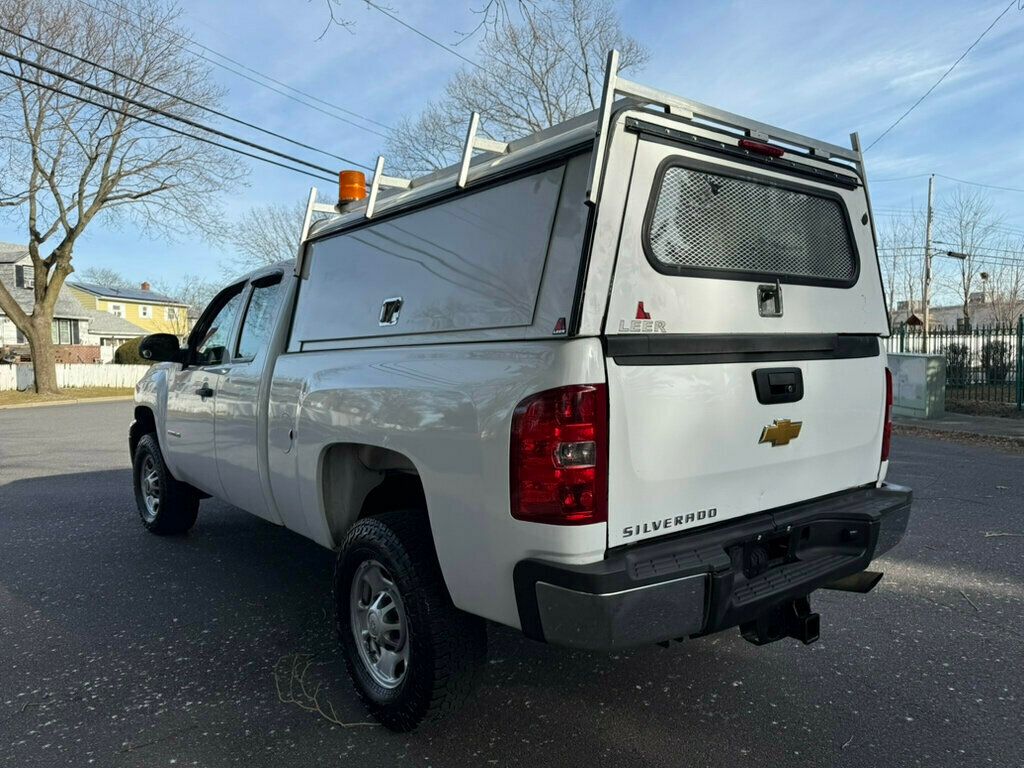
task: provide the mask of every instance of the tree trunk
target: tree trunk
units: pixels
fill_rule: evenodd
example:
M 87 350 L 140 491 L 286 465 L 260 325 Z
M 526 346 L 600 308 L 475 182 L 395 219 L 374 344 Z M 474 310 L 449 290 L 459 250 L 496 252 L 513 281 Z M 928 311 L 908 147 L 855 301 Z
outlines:
M 52 340 L 51 323 L 34 319 L 33 323 L 25 330 L 31 353 L 33 367 L 36 392 L 42 394 L 54 394 L 59 391 L 56 374 L 54 350 Z

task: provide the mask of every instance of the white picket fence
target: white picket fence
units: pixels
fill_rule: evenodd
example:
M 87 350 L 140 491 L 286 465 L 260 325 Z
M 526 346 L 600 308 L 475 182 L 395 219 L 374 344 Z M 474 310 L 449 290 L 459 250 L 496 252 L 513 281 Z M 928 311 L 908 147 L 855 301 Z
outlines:
M 99 387 L 114 388 L 133 388 L 150 367 L 142 365 L 96 364 L 57 364 L 56 369 L 58 387 L 65 388 Z M 31 388 L 35 382 L 32 364 L 19 364 L 17 365 L 0 365 L 0 391 L 9 390 L 25 390 Z

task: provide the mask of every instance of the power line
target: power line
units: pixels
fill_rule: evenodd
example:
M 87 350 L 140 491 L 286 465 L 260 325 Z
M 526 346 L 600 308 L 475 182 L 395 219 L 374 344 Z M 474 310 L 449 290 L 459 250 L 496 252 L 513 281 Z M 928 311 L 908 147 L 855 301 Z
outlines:
M 346 158 L 310 145 L 230 115 L 208 106 L 203 105 L 176 94 L 167 91 L 114 69 L 108 67 L 9 28 L 0 24 L 0 30 L 7 32 L 31 43 L 39 45 L 55 52 L 83 63 L 146 88 L 164 96 L 205 111 L 209 113 L 295 145 L 346 162 L 353 162 Z
M 891 208 L 875 208 L 874 211 L 879 214 L 891 217 L 905 215 L 911 215 L 924 216 L 924 210 L 901 209 Z M 1016 236 L 1024 236 L 1024 229 L 1002 224 L 994 224 L 989 227 L 995 231 Z M 940 211 L 935 211 L 935 217 L 949 220 L 951 216 Z
M 377 125 L 387 130 L 391 130 L 390 126 L 335 104 L 322 99 L 258 71 L 209 47 L 195 41 L 163 24 L 158 24 L 167 34 L 185 42 L 177 44 L 180 49 L 186 50 L 186 46 L 195 46 L 282 87 L 327 106 L 337 111 L 354 116 L 366 122 Z M 328 111 L 254 78 L 195 51 L 187 51 L 192 55 L 296 102 L 349 125 L 387 139 L 388 135 L 367 127 Z M 106 9 L 97 6 L 87 0 L 77 0 L 81 3 L 118 21 L 126 21 L 140 31 L 147 31 L 142 27 L 129 19 L 123 19 Z M 115 0 L 107 0 L 126 13 L 132 13 L 131 9 Z
M 80 86 L 184 124 L 189 126 L 304 166 L 326 173 L 334 173 L 333 169 L 323 167 L 304 160 L 194 121 L 97 85 L 50 67 L 0 49 L 0 56 L 76 84 Z M 369 170 L 369 166 L 359 164 L 351 160 L 346 161 Z
M 57 87 L 28 78 L 6 70 L 0 69 L 0 73 L 7 76 L 34 86 L 40 87 L 96 107 L 123 115 L 133 119 L 173 133 L 282 168 L 297 173 L 315 178 L 334 182 L 335 178 L 322 176 L 258 155 L 173 127 L 158 122 L 129 112 L 110 105 L 106 105 L 92 100 L 80 95 L 70 94 Z
M 940 85 L 946 78 L 968 54 L 1004 16 L 1014 6 L 1021 0 L 1012 0 L 981 34 L 921 97 L 867 147 L 865 151 L 869 151 L 874 146 L 896 127 Z
M 998 190 L 1005 191 L 1024 193 L 1024 188 L 1008 187 L 969 181 L 937 173 L 936 176 L 959 183 L 964 184 Z
M 896 182 L 915 179 L 926 178 L 931 174 L 918 174 L 912 175 L 898 177 L 882 178 L 872 178 L 870 181 L 871 184 L 880 183 Z
M 969 254 L 977 263 L 991 263 L 998 266 L 1003 265 L 1019 265 L 1024 266 L 1024 252 L 1018 251 L 1007 251 L 1003 249 L 991 249 L 1005 251 L 1004 253 L 995 253 L 986 249 L 981 251 L 975 250 Z M 880 253 L 895 255 L 910 253 L 924 255 L 925 251 L 924 246 L 888 246 L 875 249 Z M 933 256 L 947 256 L 947 251 L 933 248 Z M 1012 255 L 1018 253 L 1020 257 Z
M 454 56 L 484 72 L 488 72 L 483 66 L 461 54 L 457 51 L 401 19 L 370 0 L 365 0 L 366 4 L 402 26 L 446 51 Z
M 939 173 L 935 173 L 934 175 L 957 183 L 1003 191 L 1024 193 L 1024 188 L 1001 186 L 971 181 L 958 178 Z M 871 184 L 880 183 L 895 182 L 927 178 L 930 174 L 917 174 L 907 176 L 883 178 L 875 178 L 871 179 Z

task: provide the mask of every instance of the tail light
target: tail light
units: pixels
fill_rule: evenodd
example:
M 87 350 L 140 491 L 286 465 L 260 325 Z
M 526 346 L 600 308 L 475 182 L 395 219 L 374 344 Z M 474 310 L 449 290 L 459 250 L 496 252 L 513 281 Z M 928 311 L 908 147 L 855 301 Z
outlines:
M 893 385 L 891 370 L 886 367 L 885 372 L 886 391 L 885 400 L 885 416 L 882 436 L 881 457 L 881 461 L 887 461 L 889 457 L 891 440 L 892 428 Z
M 763 142 L 750 139 L 739 139 L 738 146 L 751 152 L 775 158 L 782 157 L 785 153 L 783 148 Z
M 567 386 L 538 393 L 523 400 L 515 409 L 512 420 L 510 461 L 511 515 L 520 520 L 559 525 L 580 525 L 607 521 L 608 410 L 606 385 L 602 384 Z

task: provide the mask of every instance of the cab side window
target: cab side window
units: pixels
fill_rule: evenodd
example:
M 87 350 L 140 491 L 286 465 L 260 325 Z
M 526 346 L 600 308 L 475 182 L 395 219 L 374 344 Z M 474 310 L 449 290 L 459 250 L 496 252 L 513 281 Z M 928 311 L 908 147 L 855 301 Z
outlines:
M 280 301 L 282 285 L 280 273 L 253 282 L 253 288 L 242 327 L 238 344 L 236 357 L 241 360 L 252 360 L 269 341 Z
M 234 294 L 222 302 L 215 300 L 215 304 L 220 303 L 220 308 L 211 316 L 203 320 L 197 328 L 198 333 L 195 337 L 195 364 L 199 366 L 218 365 L 227 361 L 230 338 L 237 316 L 241 309 L 243 300 L 242 285 L 237 285 L 224 293 L 229 293 L 233 290 Z

